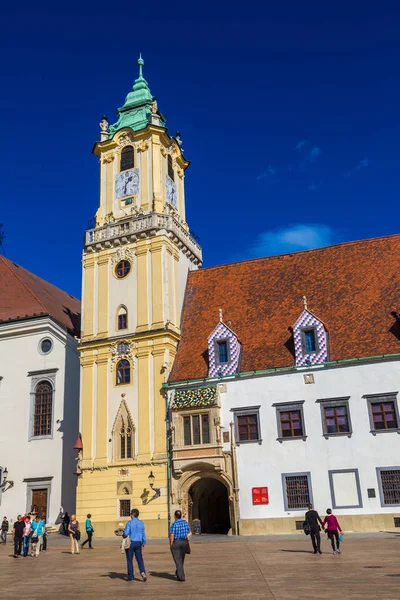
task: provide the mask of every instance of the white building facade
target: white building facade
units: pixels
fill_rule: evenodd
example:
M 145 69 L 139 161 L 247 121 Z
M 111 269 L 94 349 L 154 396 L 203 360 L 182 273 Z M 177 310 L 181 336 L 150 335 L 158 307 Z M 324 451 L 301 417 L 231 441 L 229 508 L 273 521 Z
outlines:
M 311 502 L 322 516 L 331 507 L 345 531 L 380 531 L 400 527 L 400 479 L 399 354 L 400 322 L 396 307 L 396 286 L 400 236 L 392 236 L 312 251 L 213 268 L 190 274 L 186 293 L 189 300 L 183 311 L 182 340 L 167 387 L 169 412 L 171 471 L 171 511 L 180 507 L 194 526 L 208 533 L 259 534 L 289 533 L 302 529 L 305 511 Z
M 73 334 L 71 316 L 79 318 L 79 301 L 14 264 L 1 258 L 0 272 L 7 280 L 0 302 L 0 396 L 1 416 L 0 455 L 0 507 L 11 523 L 18 515 L 27 513 L 33 510 L 45 515 L 48 524 L 58 524 L 63 511 L 74 512 L 76 491 L 76 452 L 73 448 L 78 433 L 79 413 L 79 360 L 77 350 L 77 341 Z

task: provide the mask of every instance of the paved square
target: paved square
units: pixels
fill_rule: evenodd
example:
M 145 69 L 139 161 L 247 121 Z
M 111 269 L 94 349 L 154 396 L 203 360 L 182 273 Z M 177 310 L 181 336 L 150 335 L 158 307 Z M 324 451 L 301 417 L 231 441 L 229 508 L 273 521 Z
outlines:
M 192 540 L 192 554 L 186 559 L 186 583 L 175 582 L 173 562 L 166 542 L 150 541 L 144 552 L 148 581 L 126 582 L 126 559 L 120 552 L 117 540 L 99 540 L 92 551 L 83 548 L 80 555 L 70 555 L 68 541 L 56 536 L 49 537 L 49 551 L 38 558 L 12 558 L 12 545 L 0 546 L 0 586 L 2 599 L 77 600 L 127 598 L 131 597 L 153 599 L 179 597 L 179 599 L 201 600 L 222 598 L 239 599 L 346 599 L 350 600 L 372 598 L 395 600 L 400 599 L 400 536 L 389 534 L 371 537 L 349 537 L 344 540 L 342 556 L 332 556 L 327 540 L 323 540 L 323 555 L 314 556 L 310 551 L 310 540 L 305 537 L 296 539 L 256 538 L 197 539 Z M 135 567 L 135 578 L 139 574 Z

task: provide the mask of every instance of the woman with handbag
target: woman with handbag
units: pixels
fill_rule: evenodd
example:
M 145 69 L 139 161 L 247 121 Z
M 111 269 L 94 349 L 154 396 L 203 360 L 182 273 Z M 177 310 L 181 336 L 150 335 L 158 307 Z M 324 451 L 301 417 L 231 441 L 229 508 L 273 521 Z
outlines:
M 79 554 L 79 546 L 80 534 L 79 523 L 76 519 L 76 514 L 72 514 L 68 529 L 69 533 L 71 542 L 71 554 Z
M 182 514 L 180 510 L 176 510 L 175 513 L 175 520 L 170 529 L 170 548 L 176 567 L 175 573 L 178 581 L 185 581 L 184 565 L 185 555 L 191 553 L 188 537 L 190 533 L 190 527 L 186 520 L 182 519 Z
M 40 550 L 40 546 L 42 542 L 42 538 L 44 530 L 44 522 L 40 518 L 38 514 L 35 519 L 32 523 L 31 528 L 32 533 L 31 534 L 31 557 L 38 557 Z
M 27 514 L 25 521 L 25 525 L 23 539 L 23 556 L 25 557 L 28 555 L 29 551 L 29 547 L 31 540 L 31 532 L 32 534 L 31 525 L 32 525 L 31 521 L 31 517 Z
M 330 508 L 326 510 L 327 515 L 324 519 L 323 523 L 323 527 L 327 526 L 327 530 L 328 538 L 330 539 L 333 552 L 333 554 L 341 554 L 340 545 L 340 540 L 343 532 L 337 519 L 332 513 L 332 511 Z M 335 545 L 335 540 L 336 542 L 336 548 Z M 338 535 L 340 531 L 340 536 Z

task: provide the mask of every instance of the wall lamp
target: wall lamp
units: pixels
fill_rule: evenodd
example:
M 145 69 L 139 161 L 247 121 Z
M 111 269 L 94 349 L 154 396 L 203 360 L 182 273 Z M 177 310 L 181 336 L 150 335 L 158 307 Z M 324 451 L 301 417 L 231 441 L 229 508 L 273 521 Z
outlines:
M 3 493 L 14 486 L 14 481 L 8 480 L 8 471 L 7 467 L 4 467 L 4 469 L 0 467 L 1 478 L 0 489 Z

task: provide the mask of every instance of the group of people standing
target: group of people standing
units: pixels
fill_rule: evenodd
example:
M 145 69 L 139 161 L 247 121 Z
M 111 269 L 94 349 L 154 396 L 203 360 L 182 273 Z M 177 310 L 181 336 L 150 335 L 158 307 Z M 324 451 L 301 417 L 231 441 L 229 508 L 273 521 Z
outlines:
M 93 549 L 92 543 L 92 539 L 94 531 L 91 520 L 91 514 L 87 514 L 87 517 L 85 523 L 85 527 L 87 539 L 80 545 L 79 543 L 81 536 L 80 525 L 76 518 L 76 514 L 72 514 L 70 519 L 68 515 L 68 522 L 66 530 L 70 538 L 71 544 L 71 554 L 80 554 L 80 548 L 84 547 L 87 542 L 89 545 L 89 549 Z
M 321 519 L 317 511 L 312 508 L 314 507 L 310 504 L 305 515 L 304 528 L 305 533 L 310 535 L 314 552 L 314 554 L 322 554 L 321 547 L 321 538 L 320 534 L 321 528 L 326 532 L 331 543 L 333 554 L 341 554 L 340 544 L 343 532 L 337 519 L 330 508 L 326 511 L 327 514 L 322 522 Z
M 134 508 L 131 512 L 131 519 L 126 525 L 123 534 L 123 539 L 121 547 L 122 551 L 125 551 L 127 563 L 128 581 L 134 581 L 133 556 L 136 559 L 142 580 L 146 582 L 147 578 L 142 551 L 146 543 L 146 536 L 144 523 L 139 518 L 139 510 Z M 169 538 L 170 548 L 175 563 L 176 569 L 175 574 L 178 581 L 185 581 L 184 562 L 186 554 L 190 553 L 189 534 L 190 536 L 190 527 L 186 520 L 182 519 L 182 513 L 178 509 L 175 513 L 175 522 L 171 525 Z
M 29 514 L 27 515 L 18 515 L 17 520 L 13 526 L 12 533 L 12 537 L 14 545 L 14 557 L 16 558 L 22 555 L 25 557 L 29 554 L 33 557 L 38 557 L 41 551 L 47 551 L 47 534 L 45 520 L 45 516 L 41 517 L 37 514 Z M 1 540 L 2 544 L 6 544 L 7 538 L 7 534 L 9 530 L 9 521 L 5 515 L 1 525 Z

